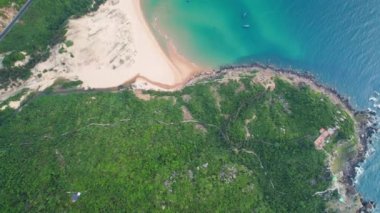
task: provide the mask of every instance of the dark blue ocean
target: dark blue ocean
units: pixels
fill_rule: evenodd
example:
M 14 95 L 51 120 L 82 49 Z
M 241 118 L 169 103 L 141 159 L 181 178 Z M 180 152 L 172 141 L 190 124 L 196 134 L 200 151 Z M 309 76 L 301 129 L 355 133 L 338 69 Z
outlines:
M 368 101 L 371 96 L 378 98 L 376 93 L 380 90 L 380 0 L 375 0 L 289 0 L 284 8 L 283 15 L 293 17 L 296 28 L 295 35 L 302 43 L 302 48 L 306 49 L 304 57 L 300 60 L 289 59 L 275 53 L 269 53 L 256 58 L 285 67 L 290 66 L 312 72 L 323 82 L 328 85 L 336 88 L 342 93 L 350 98 L 352 104 L 358 108 L 364 109 L 369 107 L 375 109 L 373 101 Z M 364 172 L 357 177 L 357 188 L 364 198 L 375 201 L 380 205 L 380 138 L 375 137 L 373 147 L 375 151 L 362 166 Z
M 147 18 L 154 25 L 159 25 L 160 29 L 168 33 L 177 46 L 180 52 L 195 62 L 202 65 L 215 67 L 226 64 L 242 63 L 249 61 L 258 61 L 275 65 L 280 67 L 297 69 L 313 73 L 317 78 L 330 87 L 337 88 L 339 92 L 350 98 L 351 104 L 360 109 L 372 108 L 376 111 L 376 101 L 369 101 L 369 97 L 377 98 L 380 87 L 380 0 L 164 0 L 144 0 L 143 6 Z M 373 200 L 380 204 L 380 140 L 375 140 L 374 147 L 375 151 L 363 165 L 364 172 L 358 177 L 357 188 L 366 199 Z

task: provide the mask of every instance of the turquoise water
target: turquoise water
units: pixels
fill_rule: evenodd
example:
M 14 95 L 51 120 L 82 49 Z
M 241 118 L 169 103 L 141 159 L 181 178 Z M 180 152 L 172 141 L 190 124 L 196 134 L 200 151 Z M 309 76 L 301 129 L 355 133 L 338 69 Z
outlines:
M 195 62 L 206 67 L 217 67 L 223 65 L 250 62 L 256 61 L 273 64 L 280 67 L 300 69 L 314 73 L 316 77 L 329 86 L 337 88 L 341 93 L 349 97 L 353 105 L 363 109 L 373 106 L 367 99 L 380 89 L 380 0 L 374 0 L 274 0 L 143 0 L 143 7 L 148 20 L 162 41 L 165 33 L 174 42 L 181 53 Z M 359 180 L 358 189 L 367 199 L 376 200 L 380 205 L 380 154 L 375 153 L 363 166 L 366 170 Z M 375 147 L 380 151 L 380 142 L 376 142 Z
M 275 11 L 271 11 L 271 2 L 257 1 L 248 4 L 249 1 L 232 1 L 228 0 L 214 1 L 190 1 L 190 2 L 174 0 L 170 1 L 164 1 L 152 0 L 147 5 L 154 12 L 149 15 L 151 21 L 157 16 L 162 30 L 168 33 L 182 51 L 189 57 L 195 61 L 204 65 L 212 65 L 214 66 L 233 63 L 238 59 L 253 55 L 261 55 L 267 53 L 269 49 L 277 52 L 282 55 L 286 55 L 292 59 L 296 59 L 305 56 L 301 51 L 299 42 L 292 35 L 292 30 L 287 27 L 291 24 L 291 20 L 284 20 L 280 21 L 282 17 L 274 14 L 281 11 L 281 7 L 277 7 Z M 241 26 L 249 23 L 253 28 L 246 29 Z M 243 17 L 244 11 L 251 11 L 247 15 Z M 255 11 L 267 11 L 258 13 Z M 282 36 L 278 36 L 281 32 Z

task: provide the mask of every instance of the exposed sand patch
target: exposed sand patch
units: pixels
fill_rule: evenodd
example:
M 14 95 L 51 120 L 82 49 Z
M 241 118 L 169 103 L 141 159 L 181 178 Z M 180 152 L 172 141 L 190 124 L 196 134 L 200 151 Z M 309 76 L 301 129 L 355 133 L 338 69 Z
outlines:
M 152 99 L 152 96 L 149 94 L 143 94 L 145 93 L 141 90 L 134 90 L 134 92 L 137 98 L 142 99 L 140 100 L 148 101 Z
M 194 120 L 193 119 L 193 118 L 189 110 L 184 106 L 182 108 L 183 115 L 183 119 L 186 121 Z
M 212 95 L 213 93 L 213 97 L 215 98 L 216 109 L 217 108 L 220 113 L 221 111 L 221 103 L 222 99 L 219 93 L 217 88 L 216 87 L 212 87 L 210 88 Z
M 197 122 L 199 121 L 194 120 L 194 119 L 191 113 L 187 108 L 188 107 L 182 106 L 183 120 L 183 122 L 188 123 L 194 123 L 196 129 L 200 130 L 201 132 L 206 133 L 207 131 L 207 129 L 201 124 Z
M 237 94 L 246 90 L 245 85 L 241 82 L 239 80 L 238 84 L 239 82 L 239 88 L 236 89 L 235 92 Z
M 31 91 L 28 91 L 24 94 L 17 100 L 10 101 L 8 104 L 3 105 L 0 109 L 0 111 L 3 111 L 9 107 L 10 108 L 15 109 L 19 109 L 21 105 L 31 93 Z
M 9 107 L 8 105 L 3 105 L 0 109 L 0 111 L 3 111 Z
M 248 125 L 253 121 L 256 119 L 256 115 L 254 113 L 253 116 L 250 118 L 245 120 L 244 122 L 245 126 L 244 124 L 245 134 L 246 132 L 245 137 L 247 139 L 249 139 L 253 137 L 253 136 L 249 130 Z
M 185 103 L 189 103 L 190 102 L 192 97 L 190 95 L 186 94 L 182 96 L 182 98 Z
M 254 83 L 260 84 L 263 86 L 268 90 L 272 91 L 274 90 L 276 86 L 274 80 L 274 76 L 276 75 L 272 72 L 267 70 L 262 70 L 264 71 L 257 72 L 255 78 L 253 79 Z
M 17 109 L 20 107 L 21 101 L 11 101 L 8 105 L 10 108 Z
M 22 53 L 25 57 L 24 59 L 20 61 L 16 61 L 14 65 L 16 67 L 20 67 L 24 66 L 28 63 L 31 58 L 26 52 L 21 52 L 21 55 Z
M 5 28 L 10 22 L 17 13 L 17 12 L 16 8 L 12 6 L 13 7 L 1 8 L 0 11 L 0 31 L 3 31 Z

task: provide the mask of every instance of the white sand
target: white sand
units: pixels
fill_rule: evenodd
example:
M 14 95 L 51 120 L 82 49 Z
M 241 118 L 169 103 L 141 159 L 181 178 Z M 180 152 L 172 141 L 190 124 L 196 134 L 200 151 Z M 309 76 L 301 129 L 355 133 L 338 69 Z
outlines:
M 14 65 L 16 67 L 20 67 L 24 66 L 30 61 L 31 57 L 29 55 L 28 56 L 26 52 L 21 52 L 21 54 L 23 54 L 25 58 L 24 59 L 20 61 L 16 61 Z
M 2 106 L 0 109 L 0 111 L 3 111 L 9 107 L 10 108 L 16 109 L 20 108 L 21 105 L 26 98 L 30 95 L 31 91 L 27 91 L 26 93 L 17 100 L 11 101 L 7 104 Z
M 135 88 L 142 89 L 156 89 L 171 90 L 181 88 L 200 68 L 187 60 L 178 53 L 173 45 L 168 40 L 168 55 L 163 51 L 145 21 L 140 4 L 140 0 L 108 0 L 104 5 L 100 6 L 99 10 L 78 19 L 70 20 L 68 24 L 67 40 L 73 41 L 74 45 L 70 47 L 60 44 L 52 48 L 51 55 L 47 61 L 39 64 L 33 69 L 33 77 L 18 87 L 7 91 L 0 91 L 0 100 L 3 100 L 25 87 L 35 90 L 42 90 L 49 86 L 59 77 L 76 80 L 78 79 L 84 82 L 83 87 L 88 88 L 105 88 L 116 87 L 127 82 L 134 83 Z M 67 52 L 59 54 L 59 49 L 63 47 Z
M 161 85 L 172 87 L 182 83 L 192 75 L 194 70 L 186 61 L 181 61 L 174 57 L 170 59 L 165 54 L 152 34 L 144 19 L 140 6 L 140 0 L 109 0 L 96 12 L 79 19 L 70 21 L 67 35 L 67 39 L 73 41 L 74 45 L 68 49 L 68 53 L 55 55 L 45 63 L 41 64 L 36 68 L 40 70 L 54 68 L 77 77 L 84 82 L 84 85 L 93 88 L 105 88 L 118 86 L 128 81 L 134 80 L 155 82 L 156 86 Z M 75 58 L 70 57 L 71 53 Z

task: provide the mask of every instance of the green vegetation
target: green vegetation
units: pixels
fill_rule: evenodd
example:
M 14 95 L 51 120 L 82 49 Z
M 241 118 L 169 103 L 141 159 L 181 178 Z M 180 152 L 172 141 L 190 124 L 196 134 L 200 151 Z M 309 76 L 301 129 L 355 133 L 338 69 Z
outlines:
M 72 81 L 66 82 L 62 84 L 62 88 L 65 89 L 75 88 L 83 84 L 83 82 L 79 80 L 75 81 Z
M 27 1 L 25 0 L 0 0 L 0 8 L 6 7 L 10 7 L 10 6 L 14 5 L 18 8 L 19 8 Z
M 25 59 L 25 55 L 20 52 L 13 52 L 5 56 L 2 62 L 4 67 L 9 68 L 7 69 L 12 68 L 13 65 L 14 67 L 15 62 L 24 60 Z
M 67 50 L 63 47 L 61 47 L 58 52 L 60 53 L 58 54 L 62 54 L 67 52 Z
M 8 109 L 0 113 L 0 201 L 0 209 L 4 211 L 53 212 L 76 211 L 131 211 L 148 212 L 165 210 L 169 212 L 262 212 L 323 212 L 326 207 L 326 198 L 314 196 L 314 192 L 326 190 L 331 182 L 331 176 L 325 165 L 325 152 L 315 150 L 313 142 L 318 136 L 320 127 L 331 127 L 336 123 L 353 131 L 353 124 L 349 117 L 344 122 L 336 119 L 338 109 L 323 96 L 312 91 L 308 87 L 297 88 L 280 80 L 276 80 L 276 89 L 272 92 L 267 91 L 261 86 L 252 84 L 250 78 L 244 78 L 240 81 L 231 81 L 227 84 L 211 83 L 199 84 L 174 93 L 150 92 L 153 99 L 146 101 L 139 100 L 130 90 L 116 93 L 98 92 L 82 92 L 73 94 L 49 92 L 32 99 L 18 112 Z M 73 192 L 82 192 L 82 196 L 74 204 L 69 200 Z M 337 132 L 340 142 L 351 139 L 352 135 L 342 134 L 343 129 Z M 185 107 L 194 119 L 185 120 L 183 111 Z M 338 136 L 329 144 L 336 145 Z
M 72 89 L 77 87 L 83 84 L 83 82 L 81 80 L 71 81 L 64 79 L 59 79 L 55 81 L 54 85 L 50 88 L 52 92 L 54 91 L 58 91 L 63 89 L 67 90 L 68 89 Z
M 73 44 L 73 41 L 69 40 L 66 40 L 65 43 L 66 47 L 70 47 L 73 46 L 74 42 Z
M 0 108 L 2 108 L 4 106 L 9 104 L 9 102 L 15 101 L 19 101 L 22 97 L 28 93 L 28 89 L 24 89 L 22 90 L 18 93 L 12 97 L 3 102 L 0 103 Z
M 90 11 L 96 10 L 105 0 L 54 0 L 35 0 L 20 21 L 11 31 L 0 44 L 0 53 L 4 53 L 12 51 L 18 52 L 23 51 L 27 52 L 31 56 L 31 60 L 23 67 L 6 67 L 0 70 L 0 89 L 9 86 L 10 82 L 20 79 L 27 79 L 31 74 L 30 70 L 39 62 L 48 58 L 49 54 L 49 47 L 65 41 L 64 35 L 65 36 L 67 20 L 71 17 L 77 17 L 85 14 Z M 8 1 L 3 1 L 5 5 Z

